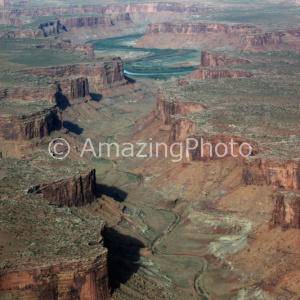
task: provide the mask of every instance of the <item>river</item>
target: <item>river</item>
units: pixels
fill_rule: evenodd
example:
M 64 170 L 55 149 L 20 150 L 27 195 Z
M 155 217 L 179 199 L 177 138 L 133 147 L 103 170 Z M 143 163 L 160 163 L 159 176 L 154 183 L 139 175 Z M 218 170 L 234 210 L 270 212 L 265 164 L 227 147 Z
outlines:
M 124 73 L 131 76 L 140 76 L 154 78 L 176 77 L 190 73 L 197 69 L 192 66 L 188 66 L 190 61 L 200 60 L 199 59 L 201 51 L 191 50 L 155 49 L 136 48 L 130 45 L 143 35 L 131 35 L 129 36 L 112 38 L 95 41 L 93 42 L 95 49 L 101 51 L 119 51 L 128 53 L 129 52 L 139 52 L 139 58 L 134 58 L 131 60 L 127 59 L 124 63 Z

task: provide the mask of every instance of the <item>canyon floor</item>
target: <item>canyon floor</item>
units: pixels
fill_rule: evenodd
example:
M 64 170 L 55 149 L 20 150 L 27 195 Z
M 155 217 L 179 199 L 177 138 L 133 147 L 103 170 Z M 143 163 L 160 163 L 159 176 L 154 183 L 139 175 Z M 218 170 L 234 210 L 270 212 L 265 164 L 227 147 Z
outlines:
M 300 54 L 299 3 L 282 1 L 240 1 L 212 1 L 208 3 L 152 2 L 110 2 L 49 1 L 45 2 L 0 0 L 0 272 L 0 298 L 5 300 L 22 299 L 74 299 L 93 300 L 116 299 L 300 299 L 300 173 L 299 86 Z M 119 156 L 115 151 L 99 153 L 98 143 L 114 143 L 125 149 L 124 143 L 135 143 L 134 151 L 140 150 L 138 143 L 165 143 L 168 152 L 174 143 L 184 142 L 186 138 L 227 145 L 232 137 L 241 145 L 246 142 L 253 146 L 250 157 L 235 156 L 218 158 L 215 150 L 211 157 L 193 150 L 177 162 L 163 155 L 163 150 L 147 149 L 143 158 Z M 69 155 L 61 160 L 49 150 L 49 142 L 62 138 L 70 144 Z M 88 137 L 91 142 L 86 153 L 80 157 Z M 58 152 L 66 152 L 66 146 L 58 144 Z M 180 149 L 178 144 L 173 153 L 179 155 Z M 92 142 L 96 155 L 90 150 Z

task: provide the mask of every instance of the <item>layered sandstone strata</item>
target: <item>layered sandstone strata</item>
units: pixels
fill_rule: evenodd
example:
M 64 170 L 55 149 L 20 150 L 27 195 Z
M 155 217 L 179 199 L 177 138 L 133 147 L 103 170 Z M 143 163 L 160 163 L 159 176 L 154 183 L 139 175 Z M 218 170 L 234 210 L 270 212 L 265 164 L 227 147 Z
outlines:
M 27 17 L 49 16 L 60 15 L 72 15 L 89 13 L 102 14 L 104 13 L 104 10 L 102 6 L 96 5 L 72 5 L 68 6 L 48 7 L 43 7 L 21 8 L 23 9 L 15 8 L 4 12 L 8 15 L 14 17 L 14 16 Z M 7 0 L 0 0 L 5 3 L 9 3 L 9 1 Z M 7 7 L 11 7 L 13 5 L 6 5 Z
M 190 4 L 186 4 L 171 2 L 149 2 L 147 3 L 140 3 L 118 4 L 112 4 L 108 5 L 105 9 L 105 13 L 124 13 L 126 12 L 131 14 L 138 13 L 156 13 L 163 12 L 192 13 L 196 13 L 204 9 L 200 7 L 195 5 Z
M 249 60 L 241 59 L 228 59 L 223 55 L 219 55 L 203 51 L 201 54 L 201 66 L 204 67 L 215 67 L 222 66 L 235 65 L 250 64 L 250 62 Z
M 78 76 L 84 77 L 88 79 L 89 85 L 93 87 L 93 89 L 100 92 L 102 90 L 107 88 L 111 85 L 122 85 L 126 83 L 124 76 L 123 61 L 119 58 L 115 58 L 111 60 L 104 60 L 91 63 L 82 63 L 71 65 L 66 65 L 50 67 L 31 69 L 23 70 L 24 73 L 31 74 L 38 76 L 49 78 L 56 78 Z
M 61 15 L 69 15 L 92 14 L 113 14 L 128 13 L 132 14 L 137 13 L 160 13 L 158 12 L 196 13 L 206 9 L 195 5 L 187 4 L 182 4 L 174 2 L 146 2 L 148 3 L 109 4 L 105 6 L 99 5 L 86 4 L 72 5 L 66 6 L 62 5 L 58 7 L 38 7 L 17 9 L 17 8 L 8 11 L 9 15 L 13 16 L 28 17 L 46 16 Z M 0 6 L 9 7 L 15 6 L 8 0 L 0 0 Z M 22 6 L 19 3 L 18 6 Z M 23 1 L 24 3 L 27 1 Z
M 1 278 L 0 283 L 0 298 L 8 299 L 21 294 L 23 299 L 47 299 L 51 300 L 58 299 L 77 299 L 88 300 L 92 299 L 99 300 L 106 300 L 110 299 L 110 291 L 108 269 L 108 253 L 107 249 L 103 247 L 103 236 L 106 230 L 106 223 L 99 224 L 100 230 L 99 242 L 92 245 L 93 249 L 92 253 L 86 253 L 85 257 L 79 260 L 78 259 L 66 260 L 62 259 L 60 264 L 37 266 L 39 265 L 18 265 L 17 267 L 8 269 L 2 269 L 0 274 Z
M 288 50 L 299 46 L 299 37 L 297 33 L 300 30 L 289 30 L 280 32 L 266 33 L 254 26 L 248 25 L 240 25 L 230 26 L 226 24 L 192 23 L 161 23 L 157 24 L 152 24 L 148 25 L 146 35 L 139 39 L 137 47 L 157 48 L 161 49 L 170 48 L 174 49 L 178 48 L 182 48 L 204 50 L 214 49 L 226 47 L 233 49 L 252 51 L 275 50 Z
M 220 34 L 249 34 L 254 31 L 254 26 L 247 25 L 243 25 L 231 26 L 224 24 L 218 24 L 196 23 L 164 23 L 160 24 L 152 24 L 148 25 L 146 35 L 154 35 L 166 33 L 185 34 L 192 34 L 213 33 Z
M 196 113 L 202 111 L 207 108 L 203 105 L 203 104 L 195 102 L 183 101 L 185 99 L 172 100 L 174 99 L 169 99 L 169 95 L 160 90 L 157 97 L 157 106 L 155 110 L 155 114 L 162 120 L 165 125 L 170 125 L 171 123 L 171 116 L 174 115 L 188 115 L 194 113 Z
M 36 138 L 39 139 L 44 137 L 49 136 L 52 131 L 61 129 L 62 124 L 61 117 L 58 110 L 55 106 L 53 107 L 44 109 L 33 113 L 29 113 L 22 115 L 4 115 L 0 116 L 0 137 L 6 140 L 17 141 L 24 141 Z
M 4 30 L 1 36 L 6 37 L 14 38 L 18 37 L 23 38 L 25 37 L 30 38 L 59 37 L 63 39 L 69 39 L 75 42 L 83 43 L 92 39 L 109 37 L 114 36 L 119 36 L 124 29 L 136 27 L 133 22 L 132 22 L 128 13 L 123 14 L 111 15 L 102 15 L 98 17 L 85 16 L 76 18 L 68 18 L 44 22 L 35 27 L 35 25 L 21 30 L 19 27 L 13 28 L 6 32 Z M 2 13 L 0 11 L 0 23 L 7 24 L 12 20 L 16 20 L 17 18 L 12 17 L 8 12 Z
M 276 227 L 280 226 L 284 229 L 294 228 L 296 229 L 300 229 L 300 197 L 294 198 L 289 198 L 282 194 L 278 194 L 277 196 L 276 194 L 276 204 L 275 209 L 272 215 L 272 217 L 271 224 Z
M 247 50 L 251 51 L 253 49 L 264 49 L 273 47 L 275 50 L 277 45 L 283 44 L 283 39 L 284 33 L 264 33 L 266 34 L 261 34 L 245 36 L 245 38 L 241 47 L 242 50 Z
M 0 102 L 8 100 L 12 101 L 15 100 L 25 102 L 30 102 L 37 101 L 38 99 L 50 101 L 49 102 L 55 103 L 56 99 L 55 95 L 57 92 L 57 86 L 54 84 L 51 85 L 46 86 L 48 87 L 22 87 L 6 88 L 0 89 Z
M 5 17 L 5 14 L 2 18 L 1 15 L 1 11 L 0 13 L 0 24 L 11 25 L 16 26 L 23 25 L 24 23 L 21 19 L 17 18 L 15 18 Z
M 131 22 L 130 16 L 129 13 L 123 13 L 114 15 L 109 16 L 91 17 L 74 18 L 66 19 L 62 20 L 62 24 L 68 29 L 73 28 L 86 27 L 90 27 L 102 25 L 106 25 L 110 26 L 114 25 L 115 22 Z
M 110 16 L 99 16 L 95 17 L 87 16 L 76 18 L 60 19 L 62 20 L 52 21 L 40 24 L 38 28 L 40 30 L 36 32 L 36 37 L 43 37 L 56 36 L 60 34 L 67 33 L 72 33 L 73 29 L 80 28 L 85 28 L 107 26 L 113 26 L 119 22 L 132 22 L 128 13 L 123 14 L 119 14 Z
M 86 55 L 90 57 L 94 57 L 95 56 L 94 49 L 94 45 L 92 44 L 84 45 L 76 44 L 72 44 L 70 40 L 63 40 L 65 41 L 54 44 L 47 44 L 37 45 L 36 48 L 43 49 L 60 49 L 72 51 L 72 50 L 76 51 L 81 52 Z
M 187 118 L 182 117 L 178 117 L 172 116 L 170 119 L 170 125 L 171 123 L 170 130 L 169 139 L 171 143 L 178 143 L 185 142 L 187 138 L 188 138 L 190 134 L 194 133 L 197 127 L 197 122 L 195 122 Z
M 54 182 L 44 183 L 29 189 L 28 193 L 36 192 L 41 193 L 47 201 L 48 200 L 52 204 L 59 205 L 57 206 L 80 207 L 92 203 L 95 199 L 96 177 L 96 173 L 95 169 L 83 171 L 77 174 L 72 177 L 64 179 Z
M 290 190 L 294 190 L 299 191 L 300 187 L 300 160 L 286 160 L 262 158 L 262 159 L 256 158 L 258 159 L 247 159 L 244 161 L 243 176 L 244 183 L 248 185 L 262 185 L 273 186 L 281 189 Z
M 201 68 L 200 66 L 200 68 L 190 74 L 188 77 L 193 79 L 204 80 L 216 79 L 229 78 L 250 78 L 254 75 L 252 73 L 243 71 L 235 70 L 225 70 L 213 69 Z
M 83 77 L 78 77 L 80 78 L 65 78 L 58 81 L 57 83 L 59 91 L 65 95 L 69 101 L 80 98 L 85 98 L 89 99 L 90 98 L 89 93 L 89 83 L 87 78 Z

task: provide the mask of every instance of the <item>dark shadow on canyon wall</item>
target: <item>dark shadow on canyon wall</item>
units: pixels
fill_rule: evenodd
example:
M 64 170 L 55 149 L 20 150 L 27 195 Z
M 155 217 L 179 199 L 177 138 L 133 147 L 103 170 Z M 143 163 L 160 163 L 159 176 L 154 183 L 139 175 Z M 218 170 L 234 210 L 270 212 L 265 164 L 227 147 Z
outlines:
M 100 102 L 102 99 L 102 95 L 100 94 L 94 93 L 90 93 L 90 97 L 91 97 L 93 101 Z
M 76 124 L 69 121 L 63 121 L 63 127 L 70 131 L 71 132 L 75 133 L 75 134 L 79 135 L 83 132 L 83 128 L 82 128 Z
M 124 75 L 124 77 L 128 82 L 132 84 L 136 83 L 136 79 L 135 81 L 134 79 L 129 77 L 126 75 Z
M 104 195 L 114 199 L 116 201 L 120 202 L 124 202 L 126 199 L 128 195 L 128 193 L 118 188 L 113 186 L 112 187 L 102 184 L 98 184 L 97 182 L 96 187 L 96 196 L 99 197 L 102 195 Z
M 116 289 L 120 287 L 120 284 L 124 284 L 138 271 L 139 267 L 139 263 L 140 257 L 139 253 L 140 249 L 146 246 L 139 240 L 130 236 L 122 234 L 113 228 L 108 228 L 106 233 L 103 235 L 105 242 L 104 246 L 108 248 L 108 268 L 110 281 L 110 285 L 112 288 L 112 292 Z
M 64 110 L 68 107 L 71 106 L 67 97 L 65 96 L 64 96 L 60 91 L 55 94 L 55 96 L 57 105 L 60 109 Z

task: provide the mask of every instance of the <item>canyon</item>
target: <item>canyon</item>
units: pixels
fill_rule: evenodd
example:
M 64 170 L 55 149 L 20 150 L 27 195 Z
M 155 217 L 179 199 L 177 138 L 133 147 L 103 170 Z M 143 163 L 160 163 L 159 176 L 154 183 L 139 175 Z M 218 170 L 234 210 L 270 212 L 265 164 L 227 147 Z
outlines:
M 115 2 L 99 4 L 89 1 L 85 4 L 70 0 L 42 3 L 28 1 L 0 0 L 0 141 L 0 215 L 1 219 L 0 244 L 0 299 L 20 299 L 112 299 L 119 300 L 144 299 L 295 299 L 300 295 L 299 270 L 300 215 L 299 112 L 299 52 L 300 46 L 297 9 L 290 3 L 240 3 L 215 0 L 210 3 L 148 2 L 143 3 Z M 177 162 L 161 151 L 150 148 L 145 157 L 121 157 L 108 150 L 94 157 L 92 150 L 80 155 L 87 137 L 95 143 L 117 143 L 123 151 L 126 143 L 164 143 L 170 154 L 186 153 L 186 139 L 190 139 L 190 152 Z M 59 138 L 66 140 L 70 147 L 60 144 L 53 148 Z M 63 159 L 54 151 L 68 152 L 69 156 Z M 134 71 L 148 74 L 137 76 Z M 195 141 L 201 146 L 192 148 Z

